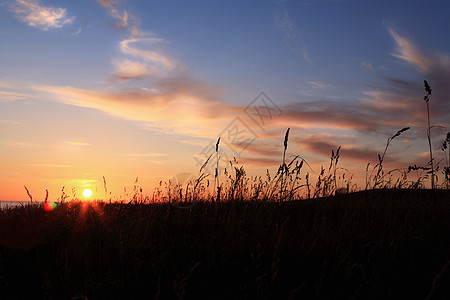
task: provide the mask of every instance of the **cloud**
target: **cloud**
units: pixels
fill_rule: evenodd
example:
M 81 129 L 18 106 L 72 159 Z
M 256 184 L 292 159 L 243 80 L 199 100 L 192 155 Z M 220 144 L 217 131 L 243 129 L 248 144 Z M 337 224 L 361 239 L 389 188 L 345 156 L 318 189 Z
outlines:
M 312 87 L 318 89 L 329 89 L 333 87 L 334 86 L 330 84 L 325 82 L 315 81 L 307 81 L 308 84 Z
M 113 0 L 98 0 L 99 3 L 104 7 L 108 9 L 110 16 L 114 18 L 118 21 L 116 25 L 117 28 L 125 28 L 129 26 L 128 17 L 128 13 L 125 9 L 121 12 L 116 6 L 118 4 L 117 1 Z
M 360 148 L 348 145 L 343 145 L 345 146 L 341 146 L 340 154 L 341 158 L 350 161 L 357 161 L 361 163 L 366 164 L 373 161 L 377 159 L 378 152 L 376 150 L 367 148 Z M 322 139 L 319 137 L 309 137 L 300 143 L 303 149 L 308 152 L 330 157 L 332 150 L 336 150 L 340 146 L 339 143 L 331 142 L 327 139 Z
M 157 92 L 151 93 L 138 89 L 125 91 L 115 90 L 90 90 L 71 87 L 45 86 L 36 86 L 35 89 L 51 94 L 56 100 L 67 104 L 98 109 L 102 111 L 124 119 L 147 122 L 148 128 L 160 131 L 167 131 L 197 136 L 209 136 L 217 134 L 216 130 L 222 126 L 220 120 L 228 120 L 229 116 L 238 112 L 241 108 L 230 105 L 222 100 L 223 88 L 186 77 L 159 79 L 156 84 Z
M 0 79 L 0 103 L 3 102 L 14 102 L 12 101 L 22 100 L 28 97 L 29 97 L 29 95 L 22 92 L 17 92 L 20 88 L 18 84 Z
M 79 27 L 76 32 L 72 34 L 72 36 L 76 36 L 80 34 L 82 31 L 82 27 Z
M 314 128 L 343 129 L 355 130 L 365 132 L 372 132 L 382 127 L 395 125 L 400 123 L 394 120 L 391 120 L 383 116 L 372 113 L 368 108 L 357 102 L 351 102 L 319 100 L 311 102 L 298 102 L 289 104 L 282 107 L 283 113 L 281 120 L 285 127 Z
M 282 152 L 282 146 L 280 142 L 278 146 L 277 144 L 273 143 L 273 141 L 269 142 L 266 141 L 264 142 L 258 140 L 248 145 L 244 145 L 247 147 L 243 148 L 241 147 L 243 146 L 237 143 L 232 144 L 233 148 L 237 150 L 243 151 L 247 154 L 250 154 L 260 156 L 279 156 Z
M 24 99 L 28 97 L 28 95 L 23 93 L 14 92 L 8 91 L 4 91 L 0 90 L 0 103 L 3 102 L 11 102 Z
M 267 157 L 245 157 L 247 156 L 239 158 L 239 163 L 247 168 L 271 168 L 277 166 L 279 166 L 281 163 L 280 159 L 273 158 Z
M 424 55 L 419 49 L 414 46 L 411 42 L 397 34 L 394 30 L 390 29 L 388 30 L 395 41 L 397 45 L 398 53 L 391 53 L 391 55 L 396 57 L 409 63 L 415 66 L 419 71 L 424 73 L 428 73 L 432 70 L 434 66 L 433 67 L 434 61 Z
M 110 8 L 108 7 L 113 7 L 113 5 L 114 5 L 118 2 L 115 0 L 98 0 L 98 1 L 102 6 L 106 7 Z
M 145 36 L 145 34 L 141 37 L 130 37 L 125 39 L 120 42 L 119 47 L 120 51 L 126 57 L 121 59 L 115 59 L 114 63 L 116 70 L 112 75 L 114 78 L 123 80 L 140 79 L 148 77 L 157 77 L 161 78 L 166 77 L 175 72 L 184 70 L 184 66 L 156 49 L 158 45 L 164 42 L 162 39 L 154 37 Z
M 278 1 L 277 6 L 275 11 L 274 20 L 276 28 L 283 32 L 283 38 L 288 47 L 294 52 L 301 55 L 309 64 L 313 63 L 309 55 L 309 53 L 301 35 L 295 27 L 294 23 L 293 23 L 285 6 L 282 1 Z
M 125 39 L 120 42 L 120 48 L 122 53 L 136 57 L 145 61 L 169 70 L 174 68 L 176 64 L 170 59 L 166 56 L 156 51 L 144 50 L 138 47 L 139 44 L 143 44 L 154 45 L 154 44 L 163 42 L 165 41 L 159 38 L 150 37 L 145 38 L 133 38 Z
M 148 64 L 141 62 L 134 61 L 127 59 L 121 60 L 115 60 L 114 63 L 116 71 L 113 75 L 115 78 L 123 80 L 135 79 L 139 79 L 149 77 L 153 74 Z
M 128 27 L 129 23 L 128 22 L 128 15 L 127 11 L 123 11 L 122 14 L 120 13 L 118 9 L 112 8 L 110 10 L 110 15 L 118 21 L 116 24 L 116 27 L 119 28 L 124 28 Z
M 42 5 L 39 0 L 16 0 L 13 6 L 13 10 L 17 17 L 20 21 L 25 23 L 30 26 L 37 28 L 44 31 L 61 28 L 65 25 L 72 24 L 76 17 L 68 17 L 65 9 L 60 7 L 46 6 Z

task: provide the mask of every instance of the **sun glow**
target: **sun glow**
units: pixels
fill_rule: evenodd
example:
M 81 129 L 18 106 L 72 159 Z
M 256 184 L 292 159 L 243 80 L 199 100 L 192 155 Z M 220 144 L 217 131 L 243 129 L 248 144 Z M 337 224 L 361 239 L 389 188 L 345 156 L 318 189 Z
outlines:
M 90 198 L 92 195 L 93 194 L 91 190 L 89 189 L 85 189 L 82 193 L 85 198 Z

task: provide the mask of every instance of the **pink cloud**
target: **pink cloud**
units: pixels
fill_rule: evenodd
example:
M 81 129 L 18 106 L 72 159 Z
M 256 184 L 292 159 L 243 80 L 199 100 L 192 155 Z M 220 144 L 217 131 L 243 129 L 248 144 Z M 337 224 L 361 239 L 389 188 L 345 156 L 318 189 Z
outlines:
M 66 9 L 58 7 L 49 6 L 45 6 L 41 4 L 39 0 L 16 0 L 16 4 L 13 6 L 13 10 L 19 20 L 25 23 L 30 26 L 37 28 L 41 30 L 46 31 L 50 29 L 57 29 L 62 27 L 65 25 L 73 23 L 76 17 L 68 17 L 67 14 Z

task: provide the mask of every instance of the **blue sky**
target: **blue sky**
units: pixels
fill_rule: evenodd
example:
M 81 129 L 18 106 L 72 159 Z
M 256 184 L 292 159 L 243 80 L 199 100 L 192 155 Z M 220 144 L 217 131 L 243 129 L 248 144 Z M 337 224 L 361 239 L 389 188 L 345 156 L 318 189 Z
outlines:
M 412 128 L 393 143 L 389 155 L 393 168 L 406 168 L 411 164 L 427 164 L 426 125 L 423 80 L 427 79 L 432 87 L 431 111 L 435 127 L 433 132 L 436 154 L 449 126 L 450 41 L 447 36 L 450 26 L 450 1 L 208 1 L 159 1 L 89 0 L 78 1 L 9 0 L 0 2 L 0 126 L 0 187 L 11 187 L 0 194 L 0 200 L 22 197 L 24 184 L 36 190 L 51 189 L 54 193 L 63 186 L 81 189 L 87 186 L 102 187 L 102 176 L 109 178 L 117 197 L 122 197 L 122 187 L 132 185 L 138 175 L 149 192 L 154 183 L 182 172 L 195 172 L 207 146 L 214 142 L 232 124 L 250 129 L 256 136 L 252 143 L 239 145 L 223 136 L 224 157 L 237 155 L 245 167 L 256 172 L 277 166 L 282 148 L 280 141 L 287 128 L 291 127 L 290 155 L 300 154 L 316 168 L 327 164 L 331 149 L 342 146 L 342 162 L 358 179 L 369 162 L 374 164 L 388 137 L 407 125 Z M 278 113 L 261 127 L 245 113 L 247 107 L 263 91 L 279 109 Z

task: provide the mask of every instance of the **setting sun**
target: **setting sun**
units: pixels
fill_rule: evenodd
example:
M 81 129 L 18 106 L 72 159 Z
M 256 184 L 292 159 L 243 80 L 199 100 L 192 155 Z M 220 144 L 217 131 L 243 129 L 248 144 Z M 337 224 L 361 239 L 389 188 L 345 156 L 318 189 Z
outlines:
M 93 194 L 91 190 L 89 189 L 85 189 L 82 193 L 85 198 L 90 198 L 92 195 Z

